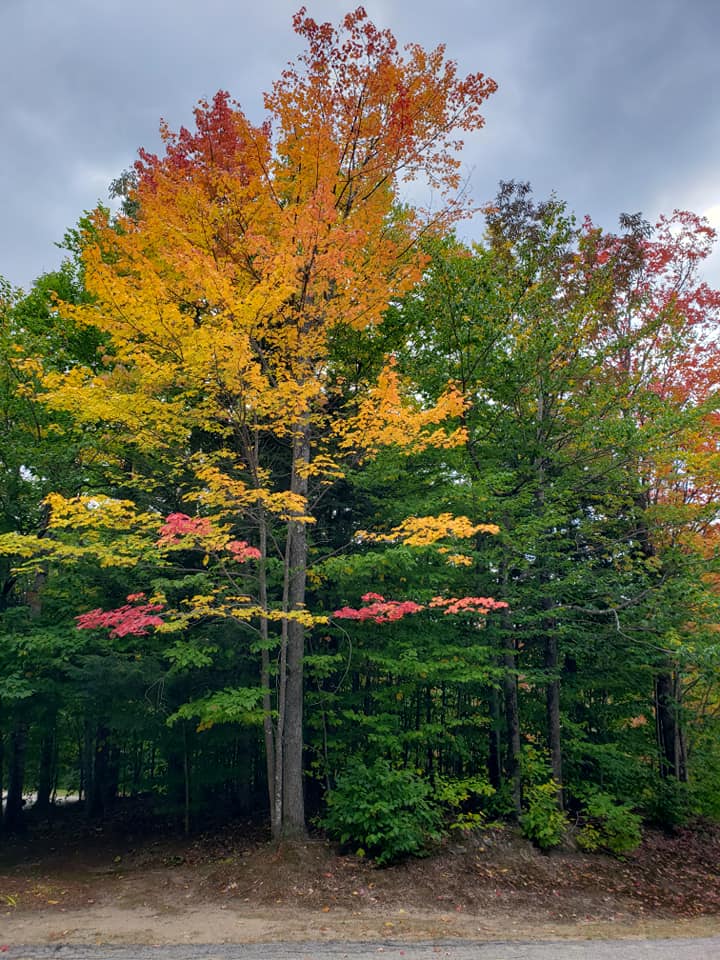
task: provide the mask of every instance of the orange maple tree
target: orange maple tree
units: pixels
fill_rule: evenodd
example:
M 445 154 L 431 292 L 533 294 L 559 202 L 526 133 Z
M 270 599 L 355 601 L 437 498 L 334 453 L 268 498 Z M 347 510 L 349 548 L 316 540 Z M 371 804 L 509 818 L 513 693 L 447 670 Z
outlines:
M 443 231 L 469 209 L 458 197 L 460 136 L 483 125 L 480 108 L 496 84 L 478 72 L 462 79 L 441 45 L 429 52 L 414 44 L 401 51 L 390 31 L 376 29 L 360 6 L 337 26 L 316 22 L 300 9 L 293 24 L 307 48 L 265 95 L 266 120 L 253 124 L 225 91 L 195 108 L 195 130 L 162 128 L 163 155 L 142 151 L 136 164 L 132 214 L 113 218 L 98 210 L 82 256 L 91 303 L 63 308 L 74 320 L 99 327 L 110 337 L 106 372 L 78 369 L 46 379 L 49 402 L 102 429 L 122 433 L 146 451 L 182 446 L 193 430 L 222 438 L 222 449 L 187 455 L 197 482 L 187 498 L 223 528 L 254 526 L 258 555 L 257 609 L 264 612 L 262 686 L 270 689 L 268 634 L 271 611 L 280 625 L 276 706 L 265 700 L 266 744 L 274 836 L 293 836 L 304 831 L 302 775 L 302 711 L 304 631 L 316 621 L 305 608 L 308 543 L 315 494 L 343 475 L 347 458 L 370 456 L 386 444 L 412 449 L 461 443 L 465 434 L 452 422 L 463 410 L 463 399 L 451 383 L 436 407 L 424 409 L 389 359 L 378 377 L 360 371 L 351 390 L 344 390 L 331 377 L 331 342 L 345 330 L 372 332 L 381 323 L 388 301 L 408 290 L 419 279 L 425 260 L 418 242 L 427 233 Z M 400 203 L 402 181 L 423 179 L 443 201 L 433 212 Z M 284 571 L 281 594 L 274 607 L 265 572 L 272 524 Z M 281 483 L 263 458 L 267 436 L 287 451 L 287 475 Z M 197 527 L 188 532 L 202 537 L 210 531 Z

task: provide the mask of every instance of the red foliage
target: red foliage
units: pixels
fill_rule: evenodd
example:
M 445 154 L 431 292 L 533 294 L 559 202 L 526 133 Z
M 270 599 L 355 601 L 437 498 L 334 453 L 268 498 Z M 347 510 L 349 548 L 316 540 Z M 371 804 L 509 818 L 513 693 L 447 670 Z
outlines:
M 586 246 L 587 269 L 608 266 L 613 270 L 612 299 L 607 313 L 608 327 L 598 331 L 598 339 L 609 343 L 615 341 L 619 349 L 613 363 L 623 375 L 635 377 L 660 396 L 681 404 L 704 401 L 717 389 L 720 382 L 717 341 L 720 324 L 720 293 L 701 280 L 699 268 L 712 251 L 716 234 L 705 218 L 687 211 L 675 210 L 671 217 L 661 216 L 654 225 L 637 225 L 624 235 L 601 234 L 587 218 L 584 225 L 586 239 L 595 239 Z
M 448 615 L 468 612 L 485 615 L 494 610 L 507 609 L 509 605 L 503 601 L 497 601 L 491 598 L 482 597 L 445 598 L 437 596 L 430 601 L 429 608 L 445 608 L 444 613 Z
M 374 593 L 367 593 L 360 598 L 368 605 L 357 609 L 349 607 L 340 608 L 332 615 L 337 619 L 349 619 L 361 621 L 371 621 L 377 623 L 393 622 L 401 619 L 406 615 L 422 611 L 425 607 L 410 600 L 402 601 L 385 600 L 381 595 Z
M 198 546 L 209 547 L 202 543 L 203 538 L 215 537 L 216 542 L 209 549 L 216 549 L 220 547 L 230 553 L 235 560 L 241 563 L 251 560 L 260 559 L 261 554 L 258 549 L 241 540 L 232 540 L 222 544 L 217 542 L 219 532 L 208 518 L 193 517 L 180 513 L 172 513 L 167 517 L 164 525 L 160 528 L 158 541 L 158 545 L 162 547 L 183 546 L 185 541 L 189 539 L 198 541 Z
M 367 593 L 360 598 L 368 605 L 360 608 L 343 607 L 332 615 L 337 619 L 348 619 L 381 623 L 401 620 L 405 615 L 420 612 L 427 608 L 410 600 L 404 601 L 387 600 L 381 595 L 374 593 Z M 443 598 L 438 596 L 430 600 L 429 608 L 444 608 L 444 614 L 474 613 L 485 615 L 494 610 L 509 608 L 507 603 L 484 597 Z
M 225 545 L 225 549 L 233 555 L 234 559 L 241 563 L 253 559 L 261 559 L 261 554 L 260 550 L 247 544 L 247 542 L 234 540 L 229 542 Z
M 194 537 L 199 538 L 209 536 L 212 532 L 212 525 L 210 519 L 198 517 L 193 518 L 181 513 L 172 513 L 167 517 L 164 525 L 159 530 L 159 544 L 165 546 L 179 544 L 185 537 Z
M 141 190 L 156 190 L 162 178 L 163 171 L 172 170 L 189 178 L 206 175 L 206 185 L 212 192 L 214 188 L 213 171 L 223 171 L 244 184 L 249 182 L 251 174 L 247 167 L 247 158 L 261 149 L 265 160 L 270 132 L 268 123 L 255 128 L 250 124 L 226 91 L 218 91 L 210 102 L 202 100 L 195 109 L 196 133 L 184 127 L 174 134 L 163 121 L 161 132 L 165 147 L 165 157 L 161 159 L 156 155 L 143 149 L 139 151 L 140 158 L 134 165 Z
M 139 600 L 144 599 L 145 593 L 137 593 L 128 595 L 126 604 L 114 610 L 106 611 L 96 609 L 76 617 L 77 629 L 87 629 L 110 628 L 110 636 L 119 638 L 125 636 L 142 636 L 148 634 L 148 628 L 161 625 L 163 620 L 156 614 L 163 609 L 161 604 L 144 603 L 133 605 Z

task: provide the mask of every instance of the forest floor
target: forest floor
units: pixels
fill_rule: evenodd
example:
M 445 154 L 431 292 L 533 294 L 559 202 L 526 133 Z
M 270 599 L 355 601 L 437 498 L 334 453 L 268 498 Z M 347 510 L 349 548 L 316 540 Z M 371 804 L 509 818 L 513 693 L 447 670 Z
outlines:
M 96 827 L 85 826 L 79 816 L 66 809 L 53 824 L 36 825 L 25 835 L 0 844 L 0 951 L 7 945 L 42 943 L 207 943 L 291 940 L 513 939 L 708 936 L 720 934 L 720 826 L 701 823 L 671 835 L 649 832 L 641 848 L 623 861 L 564 848 L 543 855 L 510 828 L 498 828 L 450 839 L 429 856 L 381 869 L 355 856 L 343 856 L 322 838 L 272 848 L 260 828 L 244 820 L 186 839 L 138 828 L 137 820 L 122 816 Z

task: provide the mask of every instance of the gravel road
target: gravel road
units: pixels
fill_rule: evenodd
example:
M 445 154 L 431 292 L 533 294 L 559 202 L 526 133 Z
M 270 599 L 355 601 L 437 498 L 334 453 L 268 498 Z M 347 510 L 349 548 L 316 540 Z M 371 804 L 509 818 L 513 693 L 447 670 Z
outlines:
M 720 956 L 720 937 L 698 939 L 558 941 L 530 942 L 502 942 L 440 941 L 419 943 L 379 942 L 308 942 L 231 945 L 159 946 L 84 946 L 62 945 L 3 948 L 0 957 L 10 960 L 146 960 L 371 960 L 456 960 L 651 960 L 718 960 Z

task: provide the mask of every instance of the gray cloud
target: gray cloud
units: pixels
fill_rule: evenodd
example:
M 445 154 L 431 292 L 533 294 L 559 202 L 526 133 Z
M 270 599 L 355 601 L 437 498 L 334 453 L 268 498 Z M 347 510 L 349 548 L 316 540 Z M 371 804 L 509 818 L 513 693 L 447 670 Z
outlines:
M 720 32 L 720 5 L 714 0 L 573 0 L 414 0 L 366 0 L 368 12 L 378 25 L 391 27 L 401 42 L 417 41 L 428 47 L 443 41 L 464 72 L 480 69 L 497 79 L 501 89 L 486 106 L 487 128 L 470 138 L 463 158 L 478 202 L 491 197 L 500 178 L 529 179 L 540 196 L 554 189 L 580 216 L 587 212 L 602 225 L 613 228 L 620 212 L 641 210 L 651 217 L 681 206 L 720 217 L 720 113 L 715 102 L 720 90 L 720 61 L 715 50 Z M 60 261 L 54 244 L 83 211 L 105 197 L 108 182 L 132 162 L 138 146 L 158 147 L 158 120 L 164 116 L 173 127 L 190 121 L 193 103 L 221 88 L 229 89 L 252 117 L 261 116 L 261 94 L 300 48 L 289 23 L 301 0 L 267 0 L 263 5 L 241 0 L 126 0 L 121 4 L 87 0 L 0 0 L 0 33 L 5 51 L 0 64 L 2 150 L 0 154 L 0 273 L 22 286 Z M 356 0 L 308 3 L 315 19 L 338 19 Z M 718 257 L 711 278 L 720 283 Z M 480 232 L 480 224 L 469 224 L 465 233 Z

